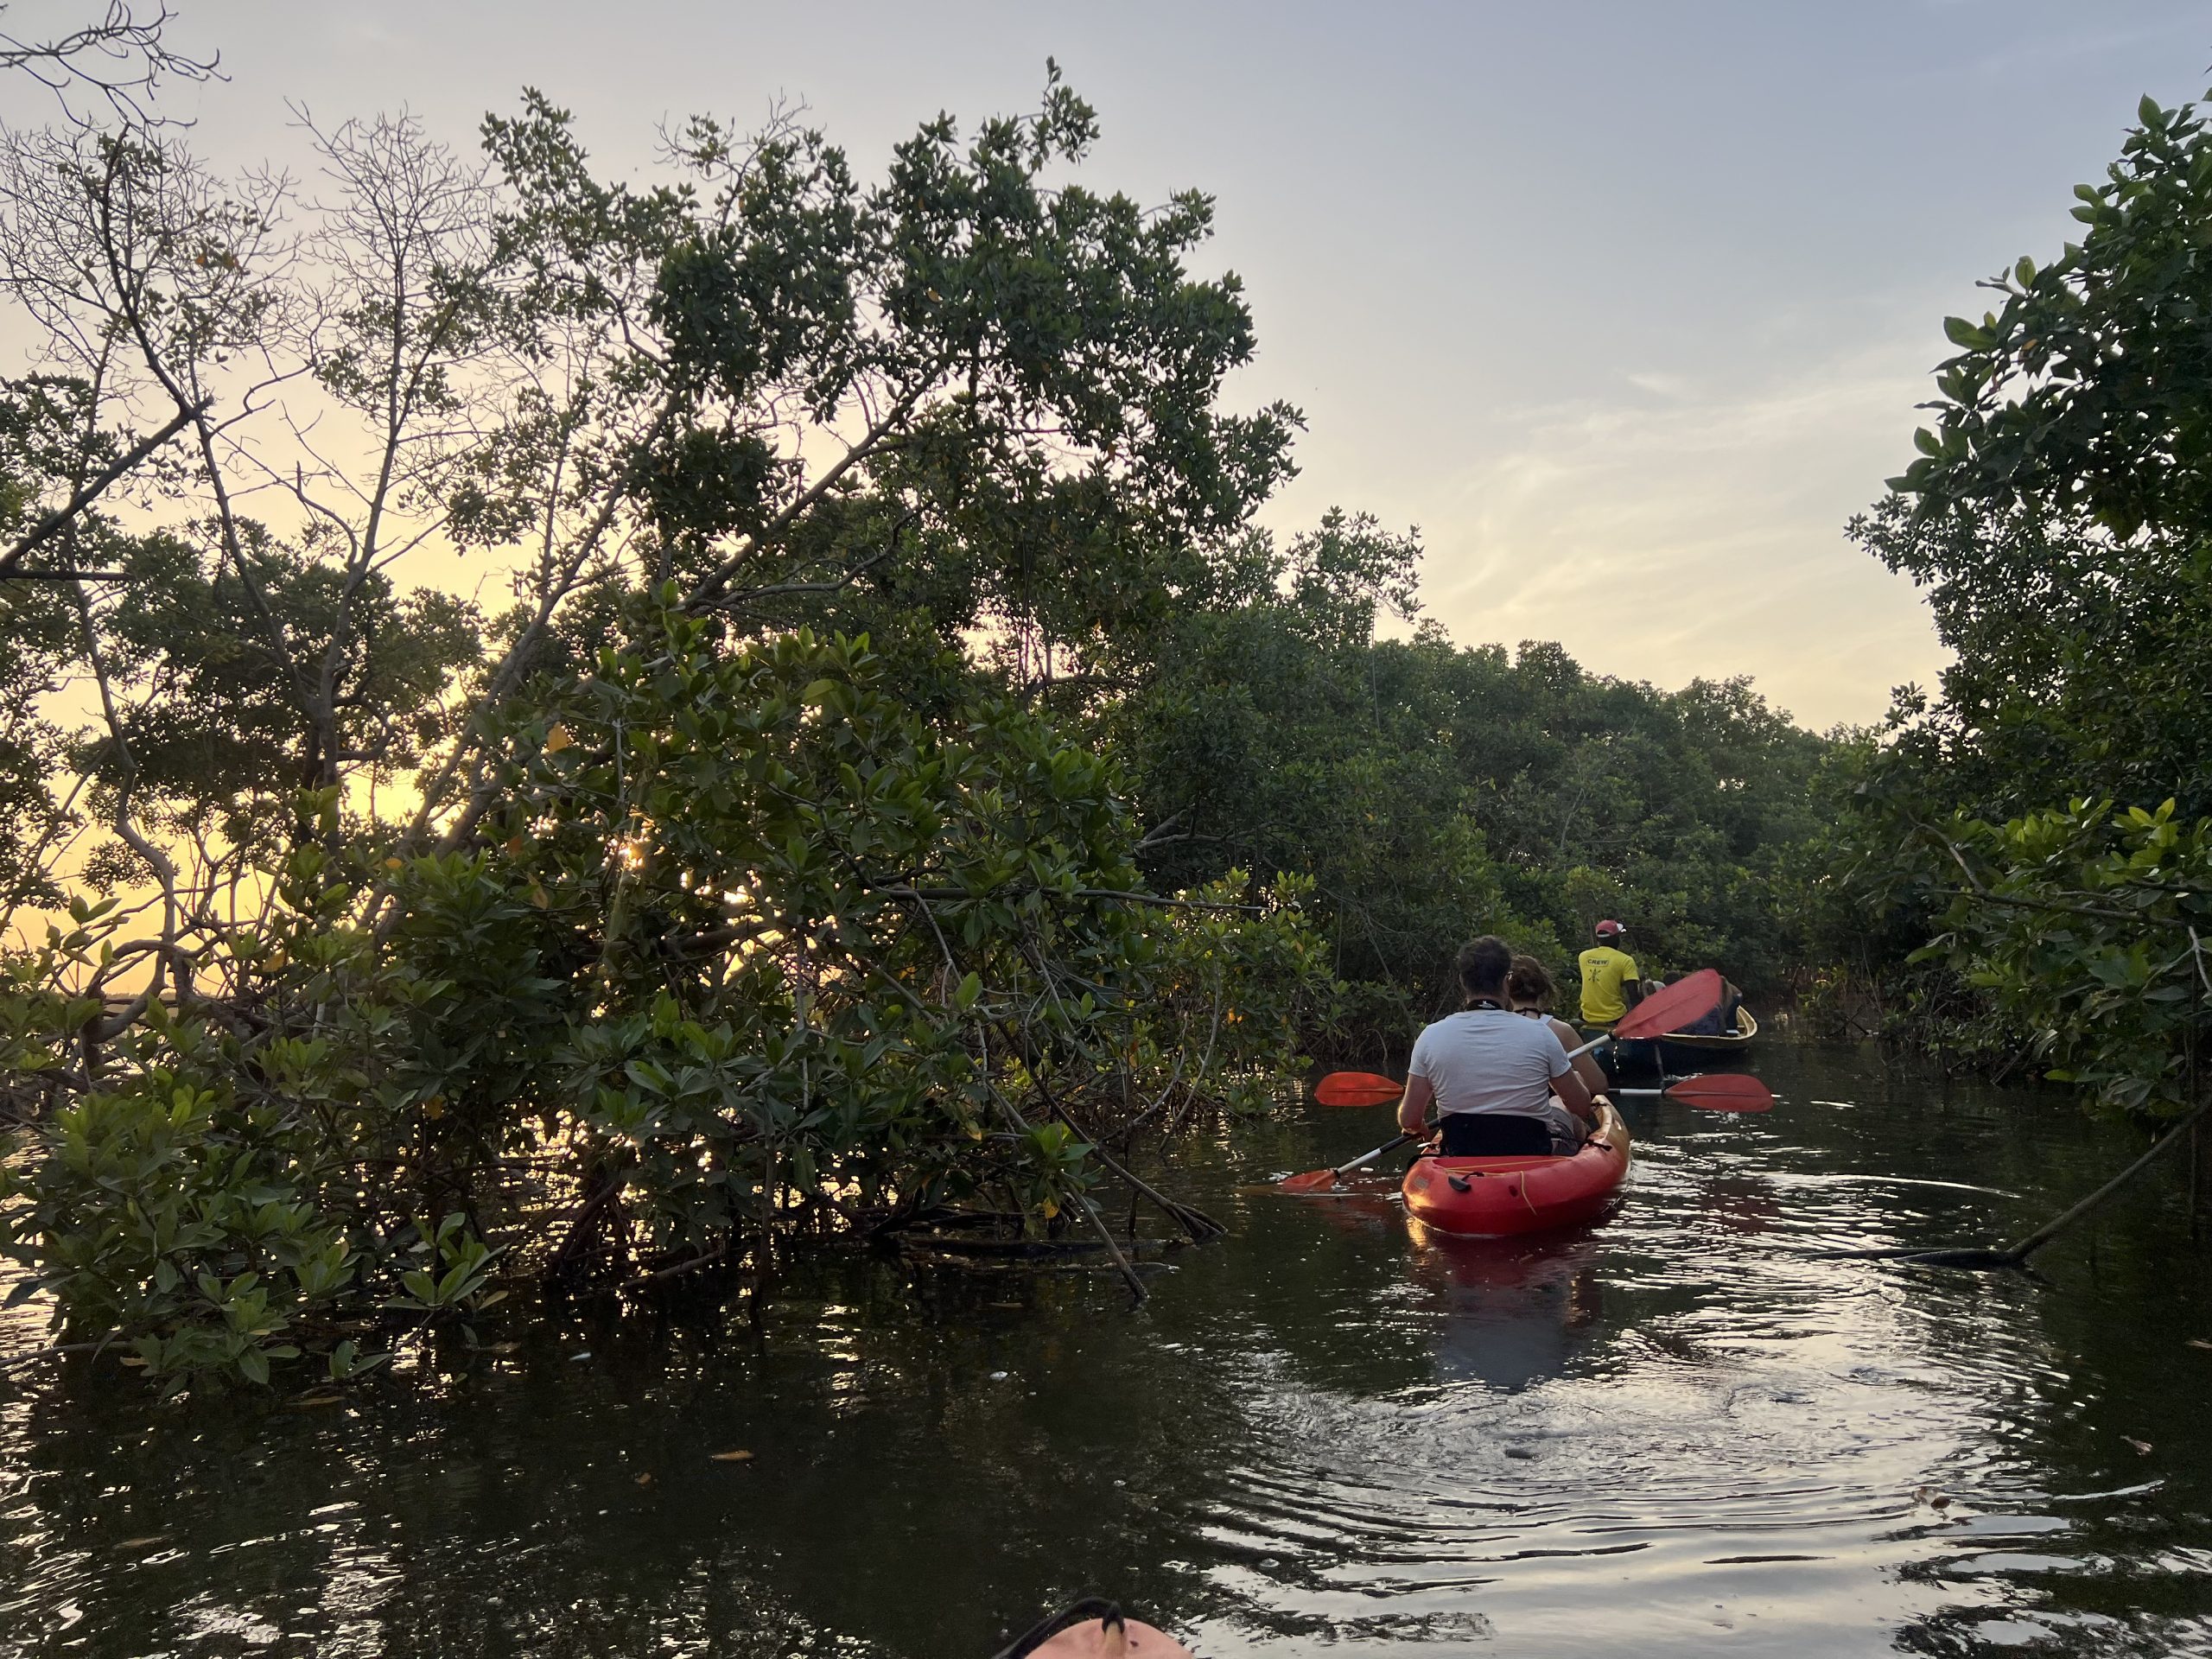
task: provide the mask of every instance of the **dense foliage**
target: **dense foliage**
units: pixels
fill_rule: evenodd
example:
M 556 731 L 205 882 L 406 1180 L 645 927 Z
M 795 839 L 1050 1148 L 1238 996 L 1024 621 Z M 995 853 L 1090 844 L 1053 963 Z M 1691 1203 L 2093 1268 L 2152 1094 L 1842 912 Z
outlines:
M 302 838 L 278 873 L 272 906 L 226 938 L 192 1003 L 149 1006 L 96 1079 L 71 1076 L 54 1036 L 97 1015 L 99 1004 L 45 992 L 61 961 L 104 961 L 115 912 L 90 906 L 22 970 L 9 1062 L 60 1094 L 12 1223 L 75 1325 L 126 1332 L 155 1376 L 232 1367 L 256 1378 L 308 1338 L 346 1375 L 365 1307 L 421 1320 L 483 1304 L 497 1254 L 523 1251 L 532 1273 L 636 1285 L 749 1252 L 760 1275 L 785 1232 L 886 1227 L 962 1198 L 1052 1219 L 1065 1204 L 1093 1220 L 1089 1137 L 1185 1110 L 1197 1089 L 1251 1086 L 1289 1050 L 1317 953 L 1286 884 L 1259 918 L 1132 904 L 1134 830 L 1104 765 L 1004 701 L 973 704 L 949 728 L 915 716 L 863 647 L 800 635 L 717 652 L 709 624 L 669 618 L 654 655 L 614 652 L 506 779 L 490 846 L 389 861 L 401 922 L 382 943 L 355 918 L 368 876 L 353 849 Z M 335 791 L 323 793 L 320 830 L 339 831 Z
M 1194 616 L 1141 690 L 1111 709 L 1106 735 L 1133 769 L 1147 821 L 1160 827 L 1143 856 L 1158 882 L 1215 880 L 1227 865 L 1306 872 L 1351 1002 L 1338 1044 L 1388 1050 L 1455 1002 L 1448 967 L 1456 944 L 1477 927 L 1502 932 L 1553 963 L 1564 979 L 1599 917 L 1629 918 L 1641 963 L 1652 972 L 1719 962 L 1742 984 L 1771 995 L 1785 986 L 1795 945 L 1783 861 L 1815 827 L 1808 783 L 1825 746 L 1767 707 L 1744 682 L 1695 683 L 1677 694 L 1587 673 L 1554 645 L 1459 648 L 1432 626 L 1400 642 L 1371 637 L 1377 606 L 1410 611 L 1415 546 L 1361 519 L 1335 515 L 1281 550 L 1265 537 L 1247 543 L 1249 598 L 1232 608 Z
M 2202 912 L 2202 850 L 2212 786 L 2200 711 L 2212 674 L 2212 547 L 2203 533 L 2212 482 L 2212 137 L 2197 106 L 2166 111 L 2148 99 L 2103 182 L 2077 188 L 2080 235 L 2045 264 L 2024 257 L 1991 282 L 1998 308 L 1945 325 L 1960 352 L 1940 368 L 1936 422 L 1888 499 L 1854 527 L 1868 549 L 1927 588 L 1944 641 L 1957 653 L 1935 700 L 1909 692 L 1884 739 L 1854 757 L 1856 826 L 1840 854 L 1857 896 L 1891 942 L 1939 938 L 1916 961 L 1877 966 L 1917 993 L 1923 1007 L 1985 1045 L 2018 1046 L 2120 1107 L 2174 1110 L 2190 1096 L 2204 982 L 2191 927 Z
M 1252 345 L 1236 283 L 1184 270 L 1210 211 L 1194 194 L 1155 213 L 1043 176 L 1082 157 L 1092 117 L 1055 79 L 1033 117 L 922 130 L 865 188 L 834 145 L 788 121 L 745 142 L 704 120 L 683 129 L 664 185 L 600 184 L 563 116 L 537 98 L 486 126 L 487 166 L 466 162 L 405 121 L 346 124 L 316 138 L 335 196 L 303 204 L 270 175 L 219 181 L 171 134 L 140 126 L 11 135 L 0 162 L 0 270 L 48 346 L 38 375 L 5 388 L 7 689 L 0 753 L 11 921 L 68 899 L 38 947 L 12 956 L 5 1029 L 10 1099 L 35 1128 L 6 1224 L 73 1338 L 130 1340 L 155 1375 L 262 1374 L 305 1342 L 343 1371 L 397 1319 L 432 1319 L 533 1278 L 622 1283 L 743 1260 L 764 1287 L 782 1234 L 890 1225 L 960 1198 L 1049 1225 L 1097 1217 L 1087 1193 L 1112 1142 L 1260 1090 L 1332 988 L 1290 880 L 1158 901 L 1131 860 L 1141 834 L 1114 770 L 958 642 L 1049 630 L 1066 646 L 1173 606 L 1284 470 L 1290 411 L 1223 412 L 1217 389 Z M 485 550 L 513 569 L 514 605 L 497 616 L 404 574 Z

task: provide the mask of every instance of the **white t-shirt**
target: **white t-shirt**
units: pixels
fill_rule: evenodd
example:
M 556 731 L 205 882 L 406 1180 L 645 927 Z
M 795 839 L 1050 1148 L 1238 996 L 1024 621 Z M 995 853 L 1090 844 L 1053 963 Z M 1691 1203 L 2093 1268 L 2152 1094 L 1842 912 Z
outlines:
M 1548 1118 L 1553 1116 L 1550 1083 L 1573 1070 L 1566 1050 L 1546 1020 L 1526 1018 L 1508 1011 L 1483 1008 L 1460 1011 L 1427 1026 L 1415 1041 L 1408 1074 L 1427 1078 L 1433 1088 L 1438 1115 L 1467 1112 L 1512 1113 Z

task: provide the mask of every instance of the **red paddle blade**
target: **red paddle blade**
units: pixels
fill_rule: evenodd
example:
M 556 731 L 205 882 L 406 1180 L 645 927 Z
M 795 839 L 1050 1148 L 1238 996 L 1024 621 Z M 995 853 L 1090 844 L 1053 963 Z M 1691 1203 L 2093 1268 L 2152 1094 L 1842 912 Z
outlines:
M 1717 969 L 1708 968 L 1689 975 L 1637 1003 L 1614 1027 L 1615 1039 L 1638 1039 L 1679 1030 L 1713 1011 L 1723 1000 L 1725 982 Z
M 1276 1183 L 1279 1189 L 1292 1193 L 1308 1193 L 1325 1192 L 1334 1189 L 1338 1179 L 1332 1169 L 1324 1169 L 1295 1174 L 1284 1178 Z
M 1396 1101 L 1403 1093 L 1404 1084 L 1379 1074 L 1353 1071 L 1336 1071 L 1324 1076 L 1315 1088 L 1316 1103 L 1326 1106 L 1367 1106 Z
M 1776 1101 L 1769 1087 L 1757 1078 L 1738 1073 L 1703 1074 L 1671 1085 L 1664 1090 L 1665 1098 L 1704 1109 L 1741 1113 L 1763 1112 L 1771 1109 Z

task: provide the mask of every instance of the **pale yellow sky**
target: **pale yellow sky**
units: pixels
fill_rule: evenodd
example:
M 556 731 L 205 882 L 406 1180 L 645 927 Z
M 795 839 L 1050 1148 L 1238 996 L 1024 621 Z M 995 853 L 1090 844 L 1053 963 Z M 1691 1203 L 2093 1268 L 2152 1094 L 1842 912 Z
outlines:
M 1842 526 L 1905 463 L 1947 312 L 1983 309 L 1974 279 L 2064 239 L 2072 185 L 2101 174 L 2145 91 L 2172 104 L 2202 91 L 2212 12 L 2173 0 L 2091 10 L 2064 0 L 1867 0 L 1858 5 L 1575 3 L 980 3 L 817 8 L 707 0 L 493 0 L 340 8 L 255 0 L 178 0 L 180 44 L 220 48 L 231 80 L 181 92 L 203 151 L 226 165 L 301 156 L 287 99 L 327 120 L 407 106 L 456 143 L 528 83 L 569 107 L 610 171 L 641 169 L 661 119 L 704 110 L 753 120 L 779 93 L 799 97 L 867 175 L 920 119 L 1029 107 L 1052 54 L 1104 123 L 1089 180 L 1153 200 L 1189 185 L 1217 197 L 1220 233 L 1206 258 L 1246 278 L 1262 353 L 1230 388 L 1240 406 L 1286 397 L 1307 412 L 1300 478 L 1267 510 L 1267 523 L 1294 531 L 1336 504 L 1423 530 L 1428 610 L 1465 643 L 1555 638 L 1594 671 L 1662 683 L 1743 673 L 1809 726 L 1878 718 L 1894 683 L 1931 678 L 1942 658 L 1915 594 L 1844 541 Z M 22 35 L 86 10 L 80 0 L 15 0 L 9 27 Z M 42 120 L 21 87 L 0 90 L 0 117 Z

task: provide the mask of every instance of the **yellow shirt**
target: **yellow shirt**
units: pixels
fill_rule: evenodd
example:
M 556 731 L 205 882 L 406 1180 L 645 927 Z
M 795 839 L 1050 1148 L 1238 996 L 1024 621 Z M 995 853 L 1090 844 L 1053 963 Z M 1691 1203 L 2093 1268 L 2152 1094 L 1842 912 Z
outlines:
M 1621 1019 L 1629 1010 L 1623 987 L 1624 982 L 1640 977 L 1634 958 L 1610 945 L 1599 945 L 1581 952 L 1579 958 L 1581 977 L 1581 1011 L 1584 1020 L 1595 1024 L 1610 1024 Z

